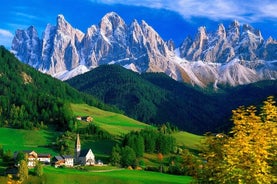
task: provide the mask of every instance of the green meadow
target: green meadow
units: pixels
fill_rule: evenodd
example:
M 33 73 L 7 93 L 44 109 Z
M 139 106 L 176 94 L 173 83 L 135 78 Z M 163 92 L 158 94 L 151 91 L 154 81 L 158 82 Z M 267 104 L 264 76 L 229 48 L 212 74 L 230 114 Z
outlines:
M 45 179 L 46 179 L 45 183 L 53 184 L 57 183 L 62 184 L 79 184 L 84 183 L 88 184 L 92 183 L 111 184 L 111 183 L 116 184 L 129 184 L 127 183 L 134 184 L 147 184 L 158 183 L 163 184 L 176 183 L 176 184 L 180 183 L 186 184 L 184 183 L 189 183 L 192 181 L 192 177 L 183 176 L 179 176 L 164 174 L 156 172 L 144 171 L 122 169 L 110 171 L 96 172 L 86 172 L 73 169 L 56 169 L 52 167 L 45 167 L 44 172 L 45 170 Z
M 164 184 L 183 184 L 190 183 L 193 181 L 192 177 L 186 176 L 181 176 L 165 174 L 157 172 L 145 171 L 138 170 L 118 169 L 109 169 L 110 167 L 108 165 L 108 170 L 105 169 L 105 165 L 97 170 L 96 166 L 92 169 L 88 171 L 84 171 L 75 169 L 67 168 L 56 168 L 49 166 L 44 166 L 44 175 L 41 177 L 33 176 L 30 172 L 28 180 L 24 183 L 29 183 L 60 184 L 91 184 L 95 183 L 100 184 L 151 184 L 155 183 Z M 0 177 L 0 183 L 7 183 L 7 177 Z
M 173 136 L 176 140 L 178 146 L 184 146 L 186 148 L 194 150 L 199 150 L 199 146 L 201 141 L 203 138 L 203 136 L 197 135 L 190 133 L 182 131 L 178 132 L 172 134 Z
M 30 175 L 28 182 L 31 183 L 47 183 L 51 184 L 60 183 L 73 184 L 84 183 L 88 184 L 93 183 L 118 183 L 122 184 L 127 183 L 137 184 L 142 183 L 161 183 L 190 183 L 193 179 L 190 177 L 165 174 L 157 172 L 131 170 L 116 168 L 112 168 L 108 166 L 100 168 L 95 167 L 84 170 L 71 169 L 67 168 L 56 168 L 49 166 L 44 166 L 44 176 L 40 178 Z M 55 142 L 57 137 L 63 133 L 52 131 L 50 127 L 48 130 L 27 130 L 4 128 L 0 128 L 0 144 L 3 145 L 4 150 L 11 150 L 12 152 L 22 150 L 33 150 L 39 153 L 49 153 L 53 156 L 59 154 L 49 146 Z M 136 131 L 145 128 L 154 127 L 135 120 L 123 115 L 101 110 L 100 109 L 83 104 L 71 104 L 75 116 L 89 116 L 93 117 L 93 123 L 117 137 L 119 137 L 131 131 Z M 96 159 L 100 159 L 107 163 L 112 148 L 117 140 L 92 140 L 86 137 L 86 135 L 81 135 L 82 148 L 91 148 L 96 156 Z M 176 139 L 178 145 L 191 149 L 197 150 L 197 146 L 200 142 L 201 136 L 196 135 L 185 132 L 178 132 L 173 134 L 172 134 Z M 143 159 L 147 165 L 156 165 L 156 155 L 146 154 Z M 89 124 L 83 120 L 78 123 L 78 127 L 84 127 Z M 5 183 L 7 178 L 3 177 L 0 177 L 0 183 Z M 72 144 L 72 149 L 74 145 L 74 140 L 71 140 Z
M 24 130 L 20 129 L 0 128 L 0 144 L 3 145 L 4 150 L 11 150 L 12 152 L 22 150 L 33 150 L 39 153 L 49 153 L 52 155 L 58 155 L 58 153 L 50 147 L 53 142 L 55 142 L 57 137 L 63 133 L 50 130 Z M 75 116 L 93 116 L 93 123 L 112 134 L 112 135 L 119 136 L 128 132 L 133 131 L 139 130 L 148 127 L 153 127 L 120 114 L 110 112 L 101 110 L 97 108 L 83 104 L 71 104 Z M 102 160 L 107 160 L 116 141 L 106 140 L 94 140 L 86 139 L 84 136 L 82 139 L 82 148 L 92 148 L 96 156 L 97 157 Z M 202 137 L 197 135 L 186 132 L 181 131 L 176 133 L 172 134 L 176 139 L 178 145 L 190 149 L 197 150 Z M 85 126 L 89 123 L 85 122 L 79 122 L 81 126 Z M 72 149 L 74 145 L 74 140 L 72 140 Z
M 85 104 L 71 104 L 72 109 L 75 116 L 89 116 L 93 117 L 93 123 L 98 126 L 99 126 L 110 133 L 114 135 L 120 135 L 125 134 L 131 131 L 134 131 L 142 129 L 151 126 L 133 119 L 123 115 L 107 111 L 102 110 Z
M 154 128 L 154 127 L 130 118 L 121 114 L 119 114 L 102 110 L 85 104 L 71 104 L 72 109 L 75 116 L 89 116 L 93 117 L 93 123 L 112 134 L 113 135 L 121 135 L 127 133 L 131 131 L 136 131 L 145 128 L 150 127 Z M 176 139 L 177 143 L 179 146 L 183 146 L 189 149 L 198 150 L 198 146 L 203 136 L 197 135 L 182 131 L 172 134 L 175 139 Z M 79 125 L 84 127 L 87 123 L 85 122 L 81 122 L 83 123 Z
M 28 130 L 16 129 L 4 128 L 0 128 L 0 144 L 3 145 L 4 150 L 11 150 L 12 152 L 16 151 L 25 150 L 34 150 L 39 153 L 50 153 L 51 155 L 58 154 L 54 150 L 49 147 L 56 139 L 56 138 L 59 134 L 60 133 L 46 130 Z

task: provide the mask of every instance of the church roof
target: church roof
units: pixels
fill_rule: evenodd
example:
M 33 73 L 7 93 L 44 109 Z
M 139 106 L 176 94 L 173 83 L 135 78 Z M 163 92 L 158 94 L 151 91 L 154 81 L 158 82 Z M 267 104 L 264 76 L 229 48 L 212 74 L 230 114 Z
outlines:
M 79 157 L 85 157 L 91 149 L 84 149 L 82 150 L 81 151 Z

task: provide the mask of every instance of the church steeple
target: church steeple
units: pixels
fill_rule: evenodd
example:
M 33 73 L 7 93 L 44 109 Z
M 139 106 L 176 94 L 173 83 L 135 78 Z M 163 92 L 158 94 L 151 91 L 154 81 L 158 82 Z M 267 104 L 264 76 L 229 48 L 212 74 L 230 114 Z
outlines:
M 80 161 L 78 159 L 80 155 L 81 150 L 81 146 L 79 134 L 77 134 L 75 145 L 75 158 L 76 162 Z

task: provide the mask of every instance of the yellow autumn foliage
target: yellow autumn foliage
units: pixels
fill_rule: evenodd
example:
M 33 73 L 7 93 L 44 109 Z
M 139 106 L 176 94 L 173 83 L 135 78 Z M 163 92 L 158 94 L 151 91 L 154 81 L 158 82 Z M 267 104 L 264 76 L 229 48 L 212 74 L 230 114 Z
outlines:
M 234 125 L 229 135 L 218 136 L 208 135 L 205 143 L 206 145 L 202 155 L 206 162 L 204 171 L 203 173 L 208 183 L 219 183 L 264 184 L 277 183 L 276 175 L 277 159 L 277 109 L 273 97 L 269 97 L 262 107 L 258 111 L 256 107 L 252 106 L 245 108 L 244 106 L 232 111 L 234 112 L 232 118 Z

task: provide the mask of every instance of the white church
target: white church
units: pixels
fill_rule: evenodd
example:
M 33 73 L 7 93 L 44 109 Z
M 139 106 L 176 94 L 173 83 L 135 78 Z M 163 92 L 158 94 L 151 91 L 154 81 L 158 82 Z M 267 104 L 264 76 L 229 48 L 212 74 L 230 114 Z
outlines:
M 75 145 L 75 162 L 76 164 L 87 165 L 95 165 L 95 156 L 91 149 L 83 149 L 82 151 L 81 146 L 81 144 L 79 134 L 77 134 Z

